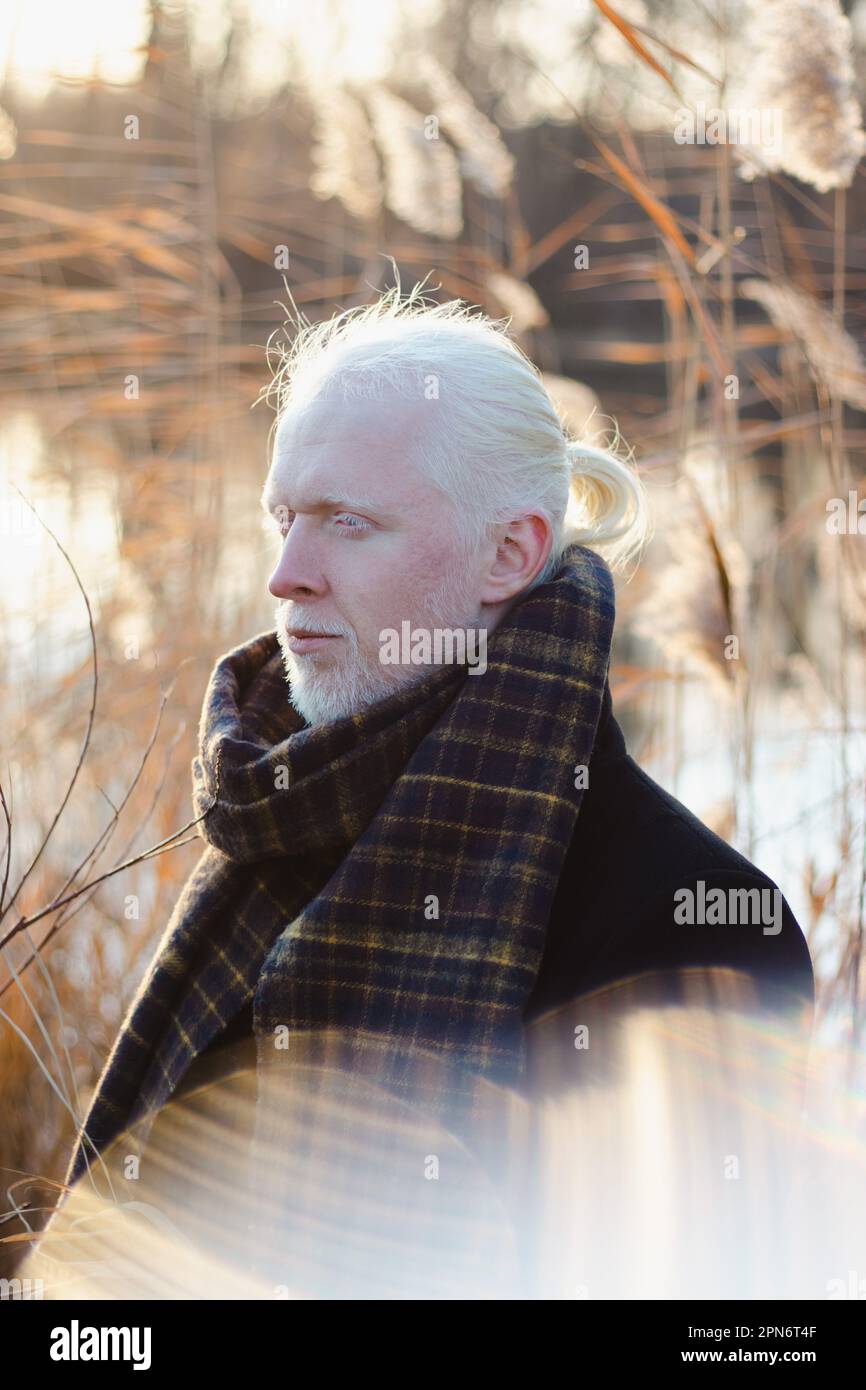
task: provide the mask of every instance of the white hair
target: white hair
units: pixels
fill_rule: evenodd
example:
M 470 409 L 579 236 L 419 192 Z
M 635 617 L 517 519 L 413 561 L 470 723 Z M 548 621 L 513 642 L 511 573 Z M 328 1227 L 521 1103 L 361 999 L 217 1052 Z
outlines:
M 536 511 L 547 516 L 554 536 L 550 556 L 529 589 L 552 577 L 568 544 L 580 543 L 599 550 L 615 569 L 640 552 L 649 532 L 645 493 L 635 468 L 599 443 L 569 437 L 536 367 L 508 334 L 506 325 L 455 299 L 442 304 L 424 301 L 419 284 L 403 298 L 398 284 L 370 304 L 352 307 L 316 324 L 301 321 L 290 347 L 281 349 L 280 364 L 266 393 L 277 392 L 277 424 L 287 410 L 300 411 L 323 389 L 339 389 L 344 397 L 383 398 L 387 392 L 431 402 L 436 427 L 421 431 L 413 452 L 416 465 L 454 504 L 458 537 L 467 556 L 495 526 Z M 565 517 L 571 501 L 574 520 Z

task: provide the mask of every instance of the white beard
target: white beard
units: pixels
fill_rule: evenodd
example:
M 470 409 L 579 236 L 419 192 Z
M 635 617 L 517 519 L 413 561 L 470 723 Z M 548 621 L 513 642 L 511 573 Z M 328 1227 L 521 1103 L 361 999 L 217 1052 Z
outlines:
M 276 628 L 288 682 L 290 702 L 309 726 L 330 722 L 353 715 L 402 688 L 424 679 L 432 668 L 424 665 L 389 665 L 381 663 L 377 653 L 372 656 L 360 651 L 356 632 L 343 632 L 341 656 L 335 661 L 325 650 L 304 655 L 293 653 L 288 646 L 285 608 L 277 610 Z M 466 569 L 458 566 L 427 599 L 427 613 L 412 619 L 412 627 L 441 628 L 469 628 L 478 626 L 478 603 L 469 598 Z M 305 622 L 296 605 L 291 622 Z M 311 613 L 308 617 L 311 626 L 319 620 Z
M 289 650 L 283 629 L 277 628 L 288 682 L 290 702 L 310 726 L 335 721 L 355 713 L 391 693 L 400 683 L 400 668 L 384 667 L 377 661 L 374 666 L 359 652 L 354 632 L 342 640 L 351 648 L 347 655 L 344 650 L 341 661 L 325 655 L 321 661 L 318 652 L 300 655 Z M 411 668 L 410 675 L 418 676 L 419 668 Z

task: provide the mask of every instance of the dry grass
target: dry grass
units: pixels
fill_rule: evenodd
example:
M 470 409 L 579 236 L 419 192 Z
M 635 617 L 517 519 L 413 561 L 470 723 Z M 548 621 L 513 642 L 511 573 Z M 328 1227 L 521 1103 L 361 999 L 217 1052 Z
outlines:
M 217 654 L 270 621 L 265 548 L 255 514 L 271 419 L 251 412 L 285 281 L 310 317 L 365 299 L 383 282 L 392 254 L 408 278 L 434 269 L 441 293 L 514 314 L 513 328 L 572 410 L 597 396 L 631 443 L 656 500 L 659 543 L 621 598 L 614 695 L 634 748 L 677 784 L 694 709 L 714 709 L 730 751 L 726 784 L 707 783 L 703 804 L 760 863 L 769 846 L 814 835 L 820 844 L 783 887 L 803 902 L 820 984 L 820 1019 L 836 1018 L 855 1041 L 861 1028 L 864 897 L 862 539 L 826 535 L 826 499 L 864 487 L 862 389 L 855 345 L 864 315 L 863 177 L 828 199 L 776 172 L 747 185 L 732 180 L 729 148 L 674 144 L 668 135 L 635 133 L 624 119 L 602 132 L 579 110 L 571 132 L 538 132 L 534 144 L 560 184 L 543 226 L 531 200 L 538 168 L 514 163 L 497 129 L 435 63 L 411 81 L 276 102 L 256 113 L 216 120 L 217 90 L 187 72 L 182 35 L 150 63 L 139 92 L 56 93 L 42 109 L 12 111 L 1 127 L 18 151 L 0 170 L 0 356 L 7 471 L 62 541 L 92 606 L 92 618 L 49 537 L 26 539 L 22 512 L 8 511 L 23 583 L 3 601 L 5 760 L 0 772 L 12 833 L 2 932 L 14 931 L 0 985 L 6 1026 L 0 1034 L 0 1164 L 10 1190 L 6 1208 L 30 1204 L 5 1230 L 35 1228 L 122 1013 L 197 852 L 181 829 L 189 820 L 188 773 L 202 689 Z M 768 703 L 796 727 L 826 738 L 824 773 L 793 812 L 755 808 L 755 764 Z M 635 80 L 674 86 L 692 60 L 622 8 L 616 29 Z M 117 135 L 131 105 L 146 116 L 137 142 Z M 421 128 L 431 98 L 441 138 L 426 141 Z M 734 668 L 719 648 L 733 631 L 743 652 Z M 589 266 L 573 269 L 574 243 L 591 247 Z M 562 377 L 586 376 L 577 407 Z M 154 857 L 144 852 L 175 834 L 182 843 Z M 706 463 L 696 476 L 686 463 L 697 451 Z

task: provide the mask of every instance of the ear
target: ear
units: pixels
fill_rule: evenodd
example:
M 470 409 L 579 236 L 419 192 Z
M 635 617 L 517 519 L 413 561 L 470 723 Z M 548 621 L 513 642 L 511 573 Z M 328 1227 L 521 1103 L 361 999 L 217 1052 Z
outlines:
M 492 537 L 495 553 L 489 567 L 484 574 L 480 602 L 495 605 L 511 599 L 523 591 L 542 569 L 550 554 L 553 542 L 552 526 L 545 516 L 538 513 L 523 515 L 508 523 L 501 523 L 493 528 Z

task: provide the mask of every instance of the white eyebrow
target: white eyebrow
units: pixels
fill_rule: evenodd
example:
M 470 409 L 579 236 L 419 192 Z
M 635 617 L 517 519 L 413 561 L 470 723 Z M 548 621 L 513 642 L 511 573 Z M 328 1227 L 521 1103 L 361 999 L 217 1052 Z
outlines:
M 309 510 L 320 510 L 327 506 L 339 506 L 354 510 L 371 511 L 381 515 L 385 515 L 379 502 L 372 499 L 362 498 L 351 499 L 328 493 L 317 499 L 309 506 Z M 281 504 L 265 490 L 260 499 L 260 504 L 263 510 L 269 514 L 278 506 L 287 504 Z

